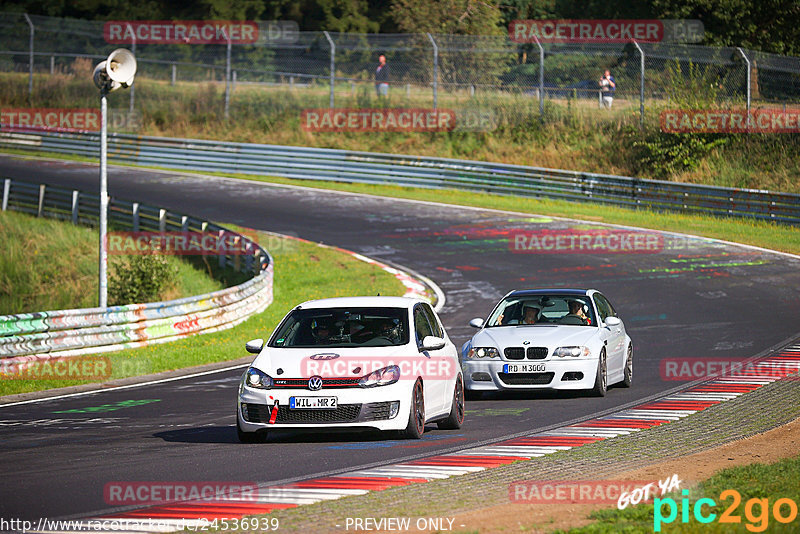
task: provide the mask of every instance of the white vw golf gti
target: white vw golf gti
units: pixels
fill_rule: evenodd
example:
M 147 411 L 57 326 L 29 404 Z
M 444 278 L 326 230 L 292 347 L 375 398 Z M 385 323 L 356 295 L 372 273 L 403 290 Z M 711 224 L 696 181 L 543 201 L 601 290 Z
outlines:
M 242 442 L 264 441 L 271 428 L 366 428 L 401 431 L 409 438 L 421 438 L 426 423 L 436 422 L 440 428 L 458 429 L 464 419 L 464 385 L 456 348 L 447 335 L 437 315 L 427 302 L 403 297 L 346 297 L 305 302 L 291 310 L 275 330 L 266 345 L 260 338 L 246 343 L 247 351 L 258 354 L 242 377 L 238 393 L 237 412 L 237 432 Z
M 462 363 L 466 388 L 469 392 L 477 395 L 484 391 L 532 389 L 582 390 L 592 391 L 596 396 L 605 396 L 608 384 L 620 383 L 625 387 L 631 387 L 633 372 L 633 346 L 622 321 L 608 299 L 595 289 L 532 289 L 511 291 L 498 303 L 485 322 L 482 318 L 473 319 L 469 324 L 479 330 L 462 348 Z

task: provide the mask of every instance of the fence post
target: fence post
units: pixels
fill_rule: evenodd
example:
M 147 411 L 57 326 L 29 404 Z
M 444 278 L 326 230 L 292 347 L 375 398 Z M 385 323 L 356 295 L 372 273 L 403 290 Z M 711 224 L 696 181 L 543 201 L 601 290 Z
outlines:
M 165 233 L 166 231 L 166 213 L 167 213 L 165 209 L 160 209 L 159 212 L 159 232 L 161 233 Z
M 238 71 L 234 70 L 232 72 L 232 90 L 235 90 L 235 88 L 237 80 L 237 72 Z
M 181 226 L 182 232 L 188 232 L 188 227 L 189 223 L 188 220 L 188 216 L 184 215 L 183 215 L 181 219 Z
M 176 83 L 176 65 L 174 62 L 171 66 L 171 84 L 173 87 Z
M 72 223 L 77 226 L 79 219 L 79 191 L 73 189 L 72 196 L 72 205 L 71 205 Z
M 3 193 L 2 202 L 2 211 L 7 211 L 8 203 L 10 192 L 11 179 L 6 178 L 4 181 Z
M 227 41 L 226 64 L 226 88 L 225 92 L 224 115 L 225 120 L 227 121 L 229 117 L 230 86 L 231 72 L 231 39 L 226 28 L 223 28 L 223 34 Z
M 635 40 L 632 40 L 635 46 L 640 54 L 640 125 L 643 129 L 644 125 L 644 95 L 645 73 L 645 55 L 642 48 L 640 46 Z
M 55 66 L 55 58 L 56 57 L 52 56 L 50 58 L 50 74 L 52 75 L 54 74 Z
M 139 203 L 135 201 L 132 205 L 132 227 L 134 232 L 138 232 L 140 227 L 139 208 Z
M 43 213 L 43 208 L 45 192 L 45 188 L 46 188 L 45 184 L 40 184 L 39 189 L 38 207 L 37 212 L 37 217 L 42 217 Z
M 33 103 L 32 102 L 33 81 L 34 59 L 34 38 L 35 28 L 33 23 L 27 13 L 23 13 L 24 17 L 30 28 L 29 47 L 29 102 Z
M 430 33 L 426 33 L 433 47 L 433 107 L 436 111 L 438 104 L 438 47 L 435 41 Z
M 741 47 L 737 47 L 738 51 L 744 59 L 747 71 L 746 76 L 746 105 L 748 116 L 748 126 L 750 121 L 751 97 L 751 64 L 749 59 Z
M 329 44 L 330 48 L 330 99 L 329 106 L 332 110 L 335 106 L 334 86 L 335 82 L 335 44 L 327 31 L 323 31 L 324 34 Z
M 538 89 L 539 97 L 539 104 L 540 118 L 543 122 L 544 102 L 544 93 L 543 89 L 544 73 L 544 52 L 543 48 L 536 35 L 534 35 L 535 42 L 539 49 L 539 91 Z

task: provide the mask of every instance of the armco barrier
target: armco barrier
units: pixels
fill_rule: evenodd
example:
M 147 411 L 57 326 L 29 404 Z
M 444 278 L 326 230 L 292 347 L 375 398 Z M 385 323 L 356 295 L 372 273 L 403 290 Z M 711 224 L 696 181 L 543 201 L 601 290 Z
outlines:
M 100 308 L 51 311 L 0 316 L 0 355 L 4 364 L 31 359 L 104 352 L 170 341 L 192 334 L 211 332 L 232 327 L 266 308 L 272 302 L 273 266 L 272 258 L 264 248 L 254 244 L 251 254 L 243 255 L 217 255 L 219 265 L 231 267 L 255 276 L 239 285 L 210 293 L 171 301 Z M 97 222 L 99 195 L 5 179 L 3 183 L 3 197 L 2 208 L 85 223 Z M 111 198 L 109 204 L 109 225 L 141 231 L 182 231 L 187 232 L 232 233 L 219 226 L 191 217 L 171 213 L 166 210 Z
M 200 171 L 268 175 L 292 178 L 454 189 L 501 194 L 596 202 L 629 207 L 765 219 L 791 224 L 800 223 L 800 195 L 765 191 L 686 184 L 610 175 L 474 161 L 313 148 L 151 137 L 117 134 L 108 137 L 109 158 L 112 162 Z M 37 132 L 0 132 L 0 147 L 81 155 L 96 158 L 99 144 L 98 134 L 56 134 Z

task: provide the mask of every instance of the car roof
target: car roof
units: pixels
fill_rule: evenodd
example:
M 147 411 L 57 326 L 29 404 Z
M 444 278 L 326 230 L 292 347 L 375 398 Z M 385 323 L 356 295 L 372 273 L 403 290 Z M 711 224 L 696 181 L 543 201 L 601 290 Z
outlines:
M 376 307 L 399 308 L 411 308 L 416 304 L 424 301 L 420 299 L 416 298 L 389 296 L 363 296 L 359 297 L 338 297 L 306 301 L 294 308 L 311 309 L 339 308 L 360 307 Z
M 594 289 L 557 288 L 537 288 L 535 289 L 528 289 L 514 290 L 508 293 L 504 298 L 511 297 L 522 297 L 546 295 L 553 295 L 590 296 L 598 291 Z

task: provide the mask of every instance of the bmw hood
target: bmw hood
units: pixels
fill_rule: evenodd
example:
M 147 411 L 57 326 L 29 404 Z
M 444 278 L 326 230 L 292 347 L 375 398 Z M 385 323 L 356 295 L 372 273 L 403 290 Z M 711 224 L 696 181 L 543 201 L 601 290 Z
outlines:
M 308 378 L 316 375 L 324 377 L 343 377 L 362 376 L 374 370 L 393 364 L 417 352 L 416 347 L 405 345 L 388 347 L 304 348 L 280 348 L 266 347 L 252 362 L 251 367 L 255 367 L 274 378 Z
M 591 339 L 598 334 L 598 329 L 594 327 L 587 327 L 567 325 L 524 325 L 520 326 L 506 326 L 484 329 L 475 334 L 472 339 L 472 347 L 496 347 L 501 350 L 506 347 L 516 346 L 547 347 L 551 350 L 560 346 L 573 346 L 588 345 Z

